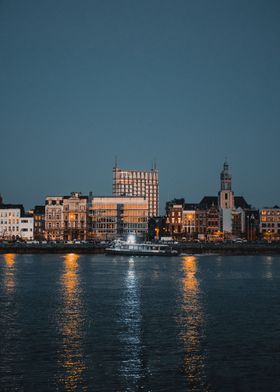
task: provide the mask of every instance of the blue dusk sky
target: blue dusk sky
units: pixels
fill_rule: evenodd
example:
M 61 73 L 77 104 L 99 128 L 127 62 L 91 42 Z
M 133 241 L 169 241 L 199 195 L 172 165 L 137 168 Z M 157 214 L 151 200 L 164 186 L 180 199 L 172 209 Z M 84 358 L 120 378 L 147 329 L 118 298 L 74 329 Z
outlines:
M 24 204 L 26 208 L 43 203 L 46 195 L 67 194 L 72 191 L 92 192 L 96 195 L 110 195 L 112 188 L 112 168 L 117 154 L 120 168 L 149 169 L 155 158 L 160 172 L 160 200 L 162 213 L 166 199 L 183 196 L 189 202 L 197 202 L 205 195 L 216 195 L 219 189 L 219 175 L 226 156 L 233 176 L 233 189 L 236 195 L 243 195 L 248 202 L 258 207 L 280 204 L 280 109 L 280 0 L 230 0 L 175 0 L 171 1 L 145 0 L 95 0 L 47 0 L 1 0 L 0 5 L 0 100 L 0 190 L 5 202 Z

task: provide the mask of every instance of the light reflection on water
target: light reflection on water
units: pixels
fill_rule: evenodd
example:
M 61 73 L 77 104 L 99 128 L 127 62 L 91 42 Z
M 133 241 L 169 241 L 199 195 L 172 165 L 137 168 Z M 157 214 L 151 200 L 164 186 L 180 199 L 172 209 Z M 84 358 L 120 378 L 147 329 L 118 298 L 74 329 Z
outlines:
M 121 345 L 124 358 L 123 359 L 120 368 L 120 373 L 126 380 L 128 387 L 133 389 L 137 386 L 138 382 L 142 375 L 141 350 L 141 308 L 139 284 L 135 269 L 135 263 L 133 257 L 130 257 L 124 285 L 124 294 L 122 302 L 122 308 L 121 319 L 120 321 L 123 326 L 120 336 Z
M 15 264 L 16 254 L 8 253 L 3 255 L 4 257 L 6 267 L 4 277 L 4 285 L 7 294 L 13 294 L 15 290 Z
M 182 258 L 135 258 L 119 257 L 115 259 L 98 255 L 81 257 L 71 254 L 65 256 L 49 255 L 34 255 L 30 256 L 6 254 L 0 257 L 0 391 L 140 391 L 238 391 L 280 391 L 280 352 L 278 343 L 280 319 L 279 304 L 280 256 L 227 256 L 217 260 L 215 256 L 191 256 Z M 95 321 L 89 329 L 90 320 Z
M 3 296 L 5 299 L 1 297 L 1 299 L 5 305 L 1 310 L 0 315 L 0 364 L 2 359 L 4 359 L 3 365 L 0 366 L 0 369 L 3 370 L 3 378 L 0 374 L 0 391 L 1 389 L 2 382 L 5 382 L 5 378 L 14 372 L 13 366 L 15 353 L 17 349 L 14 344 L 18 337 L 18 331 L 16 327 L 17 309 L 15 305 L 16 283 L 16 267 L 15 262 L 17 254 L 7 253 L 3 255 L 4 262 L 3 275 Z M 21 377 L 13 377 L 10 386 L 10 390 L 20 390 Z
M 79 255 L 73 254 L 68 254 L 64 256 L 64 269 L 61 278 L 62 308 L 58 320 L 60 332 L 62 336 L 62 350 L 60 354 L 59 363 L 64 369 L 64 377 L 58 381 L 62 384 L 65 391 L 87 390 L 87 388 L 82 388 L 83 378 L 86 368 L 84 360 L 84 352 L 81 344 L 84 333 L 83 329 L 84 323 L 83 306 L 81 296 L 81 290 L 79 278 Z
M 184 347 L 184 369 L 188 384 L 188 391 L 195 391 L 200 390 L 207 391 L 208 389 L 205 382 L 206 377 L 205 372 L 205 354 L 202 347 L 204 320 L 203 310 L 201 302 L 199 282 L 196 276 L 197 270 L 197 258 L 194 256 L 185 256 L 183 259 L 183 272 L 184 274 L 182 282 L 182 315 L 180 319 L 181 329 L 181 336 Z
M 264 277 L 269 280 L 271 280 L 273 279 L 272 268 L 272 260 L 273 260 L 271 256 L 266 256 L 264 260 L 265 265 L 266 269 L 265 267 Z

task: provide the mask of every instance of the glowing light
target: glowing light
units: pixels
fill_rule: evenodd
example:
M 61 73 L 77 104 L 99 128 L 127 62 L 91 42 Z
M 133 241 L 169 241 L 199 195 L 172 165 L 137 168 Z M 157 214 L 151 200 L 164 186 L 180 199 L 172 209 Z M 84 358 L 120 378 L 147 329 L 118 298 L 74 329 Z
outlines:
M 70 221 L 74 221 L 75 219 L 75 214 L 74 213 L 70 213 L 69 215 L 69 219 Z
M 14 292 L 15 288 L 15 275 L 14 277 L 15 270 L 14 266 L 15 262 L 16 254 L 8 253 L 6 254 L 4 254 L 4 258 L 6 265 L 7 268 L 5 272 L 5 276 L 4 285 L 8 294 L 12 294 Z
M 129 235 L 127 239 L 127 242 L 133 244 L 137 241 L 136 240 L 135 235 Z
M 8 267 L 10 268 L 14 266 L 16 254 L 8 253 L 6 254 L 4 254 L 4 258 L 7 266 Z

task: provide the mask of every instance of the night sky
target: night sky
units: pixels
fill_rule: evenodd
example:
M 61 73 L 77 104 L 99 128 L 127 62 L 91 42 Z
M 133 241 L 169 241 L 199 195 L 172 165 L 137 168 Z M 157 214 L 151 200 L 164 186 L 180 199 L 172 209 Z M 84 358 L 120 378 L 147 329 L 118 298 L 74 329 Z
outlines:
M 0 168 L 0 192 L 7 203 L 23 203 L 27 209 L 35 204 L 43 204 L 46 195 L 60 195 L 75 191 L 86 193 L 92 190 L 95 195 L 110 195 L 112 186 L 112 168 L 117 154 L 120 167 L 135 169 L 150 169 L 155 158 L 160 172 L 161 213 L 168 198 L 183 197 L 189 202 L 198 202 L 205 195 L 216 195 L 219 189 L 219 175 L 226 156 L 233 176 L 233 189 L 236 195 L 243 195 L 248 202 L 258 207 L 280 204 L 280 109 L 280 0 L 271 1 L 221 0 L 165 1 L 147 0 L 75 1 L 1 0 L 0 5 Z

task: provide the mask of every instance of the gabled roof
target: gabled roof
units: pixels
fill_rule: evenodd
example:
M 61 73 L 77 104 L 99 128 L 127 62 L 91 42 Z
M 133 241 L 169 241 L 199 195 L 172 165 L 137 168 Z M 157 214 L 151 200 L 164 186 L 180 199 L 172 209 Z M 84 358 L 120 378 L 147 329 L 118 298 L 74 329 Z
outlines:
M 234 199 L 234 203 L 236 208 L 240 207 L 240 208 L 244 209 L 248 209 L 251 208 L 251 204 L 250 206 L 246 201 L 243 196 L 235 196 Z
M 185 203 L 184 206 L 184 210 L 196 210 L 198 208 L 199 204 L 197 203 Z
M 166 202 L 166 208 L 172 207 L 172 206 L 176 205 L 180 205 L 184 206 L 185 202 L 185 199 L 184 198 L 176 199 L 176 198 L 170 201 Z
M 34 214 L 44 214 L 45 212 L 45 205 L 36 205 L 34 208 Z
M 199 208 L 202 209 L 208 209 L 212 207 L 213 206 L 217 207 L 218 205 L 218 196 L 206 196 L 200 201 L 199 206 Z

